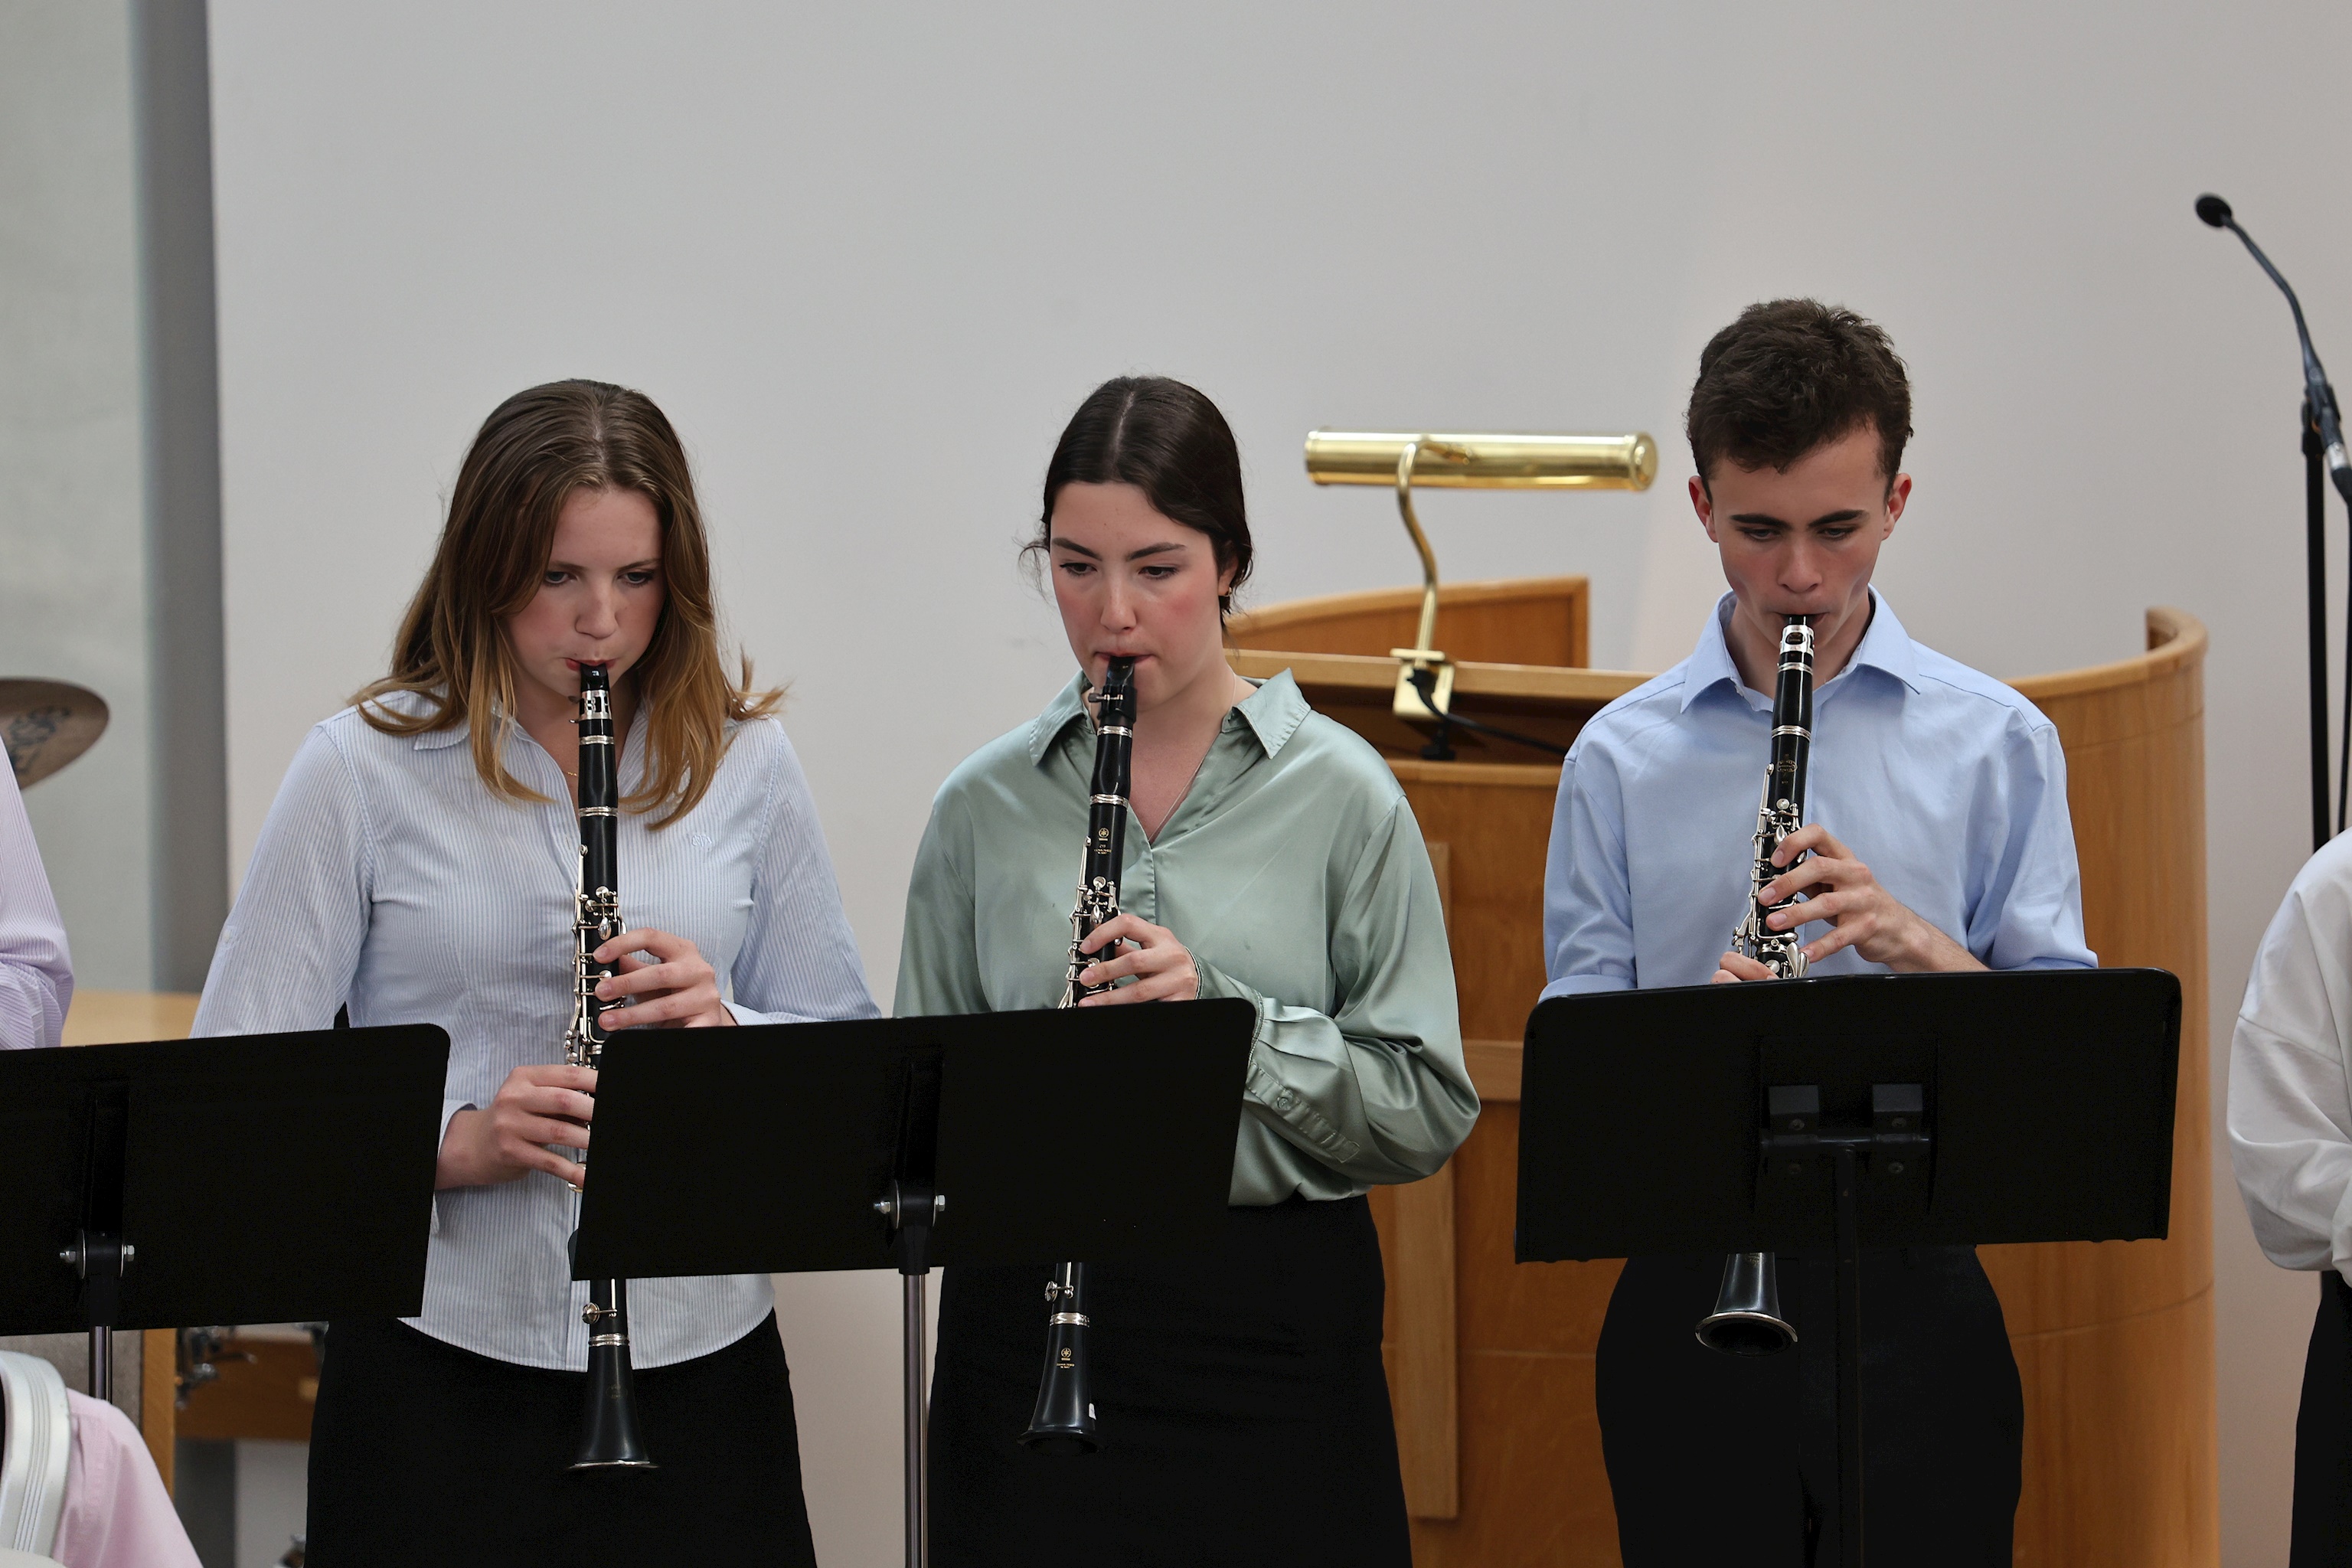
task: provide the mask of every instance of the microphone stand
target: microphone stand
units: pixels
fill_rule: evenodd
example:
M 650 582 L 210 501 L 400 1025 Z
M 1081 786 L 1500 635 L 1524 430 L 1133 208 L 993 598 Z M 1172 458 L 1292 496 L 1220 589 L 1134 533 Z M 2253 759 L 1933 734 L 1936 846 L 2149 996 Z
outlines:
M 2234 233 L 2288 300 L 2297 331 L 2304 365 L 2305 391 L 2299 419 L 2301 446 L 2305 460 L 2307 603 L 2312 812 L 2315 853 L 2332 837 L 2328 807 L 2328 759 L 2325 507 L 2326 476 L 2330 474 L 2348 505 L 2352 505 L 2352 456 L 2347 456 L 2336 398 L 2312 342 L 2298 300 L 2291 286 L 2233 216 L 2230 203 L 2210 193 L 2198 198 L 2194 208 L 2201 222 Z M 2352 784 L 2352 605 L 2347 605 L 2346 720 L 2340 774 Z M 2334 832 L 2345 826 L 2346 795 L 2338 786 Z

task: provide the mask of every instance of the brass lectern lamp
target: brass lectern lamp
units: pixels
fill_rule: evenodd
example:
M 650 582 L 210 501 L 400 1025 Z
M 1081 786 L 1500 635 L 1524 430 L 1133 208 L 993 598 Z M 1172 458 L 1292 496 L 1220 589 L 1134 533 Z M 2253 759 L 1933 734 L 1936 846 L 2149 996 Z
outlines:
M 1414 483 L 1438 488 L 1535 489 L 1646 489 L 1655 477 L 1658 453 L 1649 435 L 1383 433 L 1316 430 L 1306 438 L 1307 472 L 1317 484 L 1393 485 L 1402 518 L 1422 563 L 1423 589 L 1416 645 L 1391 651 L 1400 664 L 1392 705 L 1396 717 L 1421 729 L 1434 725 L 1435 736 L 1424 755 L 1439 760 L 1453 756 L 1446 731 L 1455 724 L 1554 752 L 1559 748 L 1464 719 L 1452 711 L 1454 668 L 1433 645 L 1439 601 L 1437 563 L 1412 505 Z

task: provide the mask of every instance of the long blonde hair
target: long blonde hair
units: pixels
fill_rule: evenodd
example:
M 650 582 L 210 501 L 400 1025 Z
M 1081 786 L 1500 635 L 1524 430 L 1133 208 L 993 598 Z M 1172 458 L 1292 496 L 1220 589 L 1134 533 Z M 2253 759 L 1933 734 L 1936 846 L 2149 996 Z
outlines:
M 646 496 L 658 515 L 666 604 L 646 652 L 628 674 L 646 717 L 649 745 L 641 788 L 621 802 L 625 810 L 661 813 L 656 828 L 691 811 L 708 791 L 728 744 L 725 724 L 771 714 L 782 693 L 753 690 L 751 660 L 741 657 L 740 679 L 730 679 L 719 653 L 707 540 L 683 447 L 667 416 L 642 393 L 599 382 L 570 379 L 529 389 L 508 399 L 485 420 L 461 468 L 434 561 L 403 617 L 389 673 L 353 697 L 366 723 L 387 734 L 410 736 L 471 722 L 471 753 L 480 779 L 497 796 L 520 803 L 547 801 L 505 768 L 502 748 L 515 727 L 517 668 L 503 624 L 530 602 L 543 581 L 560 511 L 578 489 L 625 489 Z M 395 710 L 382 700 L 397 692 L 422 700 Z

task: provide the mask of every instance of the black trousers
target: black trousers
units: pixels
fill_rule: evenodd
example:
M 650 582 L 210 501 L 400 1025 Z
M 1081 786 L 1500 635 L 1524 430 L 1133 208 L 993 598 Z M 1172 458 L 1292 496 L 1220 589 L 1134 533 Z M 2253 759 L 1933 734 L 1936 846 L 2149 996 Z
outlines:
M 2352 1289 L 2334 1268 L 2320 1275 L 2320 1299 L 2308 1347 L 2296 1430 L 2289 1568 L 2336 1568 L 2352 1563 Z
M 1046 1334 L 1045 1266 L 945 1271 L 932 1397 L 932 1540 L 935 1568 L 1111 1567 L 1410 1568 L 1410 1545 L 1388 1390 L 1380 1352 L 1384 1301 L 1381 1259 L 1368 1205 L 1363 1198 L 1232 1209 L 1226 1237 L 1214 1253 L 1169 1263 L 1088 1265 L 1091 1380 L 1105 1448 L 1087 1457 L 1042 1457 L 1018 1445 L 1037 1393 Z
M 575 1474 L 566 1469 L 578 1439 L 585 1373 L 530 1368 L 480 1356 L 392 1321 L 335 1321 L 327 1337 L 310 1454 L 309 1561 L 315 1568 L 519 1568 L 714 1562 L 814 1568 L 786 1363 L 773 1317 L 719 1352 L 635 1374 L 641 1424 L 656 1470 Z
M 1769 1357 L 1731 1357 L 1699 1345 L 1693 1330 L 1717 1300 L 1723 1258 L 1641 1258 L 1628 1261 L 1610 1304 L 1598 1349 L 1596 1397 L 1625 1568 L 1682 1568 L 1694 1563 L 1735 1561 L 1759 1568 L 1834 1563 L 1839 1543 L 1831 1489 L 1836 1477 L 1833 1268 L 1826 1255 L 1782 1254 L 1779 1272 L 1783 1310 L 1800 1333 L 1796 1349 Z M 1873 1568 L 2009 1568 L 2021 1476 L 2022 1394 L 1998 1300 L 1971 1248 L 1921 1248 L 1864 1253 L 1863 1287 L 1865 1540 Z

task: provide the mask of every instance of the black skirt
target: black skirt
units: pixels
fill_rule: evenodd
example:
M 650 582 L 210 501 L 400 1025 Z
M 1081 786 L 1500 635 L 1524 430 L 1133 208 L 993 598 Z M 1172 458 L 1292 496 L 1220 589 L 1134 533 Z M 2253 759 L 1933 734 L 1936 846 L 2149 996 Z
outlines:
M 572 1473 L 567 1468 L 578 1440 L 586 1373 L 524 1367 L 457 1348 L 394 1321 L 335 1321 L 327 1337 L 310 1454 L 308 1560 L 313 1568 L 631 1568 L 680 1562 L 809 1565 L 815 1563 L 803 1501 L 788 1368 L 772 1314 L 744 1338 L 714 1353 L 635 1374 L 646 1447 L 658 1468 L 649 1471 Z
M 2320 1273 L 2319 1302 L 2309 1343 L 2296 1425 L 2289 1568 L 2340 1568 L 2352 1563 L 2352 1289 L 2332 1267 Z
M 935 1568 L 1051 1564 L 1282 1564 L 1286 1568 L 1410 1568 L 1410 1546 L 1387 1384 L 1381 1357 L 1384 1282 L 1377 1236 L 1364 1198 L 1232 1209 L 1225 1238 L 1215 1251 L 1170 1263 L 1089 1265 L 1087 1281 L 1092 1387 L 1104 1447 L 1093 1456 L 1042 1457 L 1019 1446 L 1037 1393 L 1047 1329 L 1044 1289 L 1050 1267 L 945 1271 L 932 1397 L 932 1540 Z
M 1731 1356 L 1700 1345 L 1694 1330 L 1717 1298 L 1724 1258 L 1654 1257 L 1629 1260 L 1610 1303 L 1597 1352 L 1596 1397 L 1625 1568 L 1681 1568 L 1685 1563 L 1725 1561 L 1771 1568 L 1837 1562 L 1838 1527 L 1830 1503 L 1836 1463 L 1833 1266 L 1826 1255 L 1781 1254 L 1779 1274 L 1783 1312 L 1800 1332 L 1795 1349 L 1765 1358 Z M 2021 1479 L 2022 1393 L 1999 1301 L 1971 1247 L 1865 1251 L 1862 1293 L 1865 1541 L 1870 1561 L 1922 1568 L 2008 1568 Z

